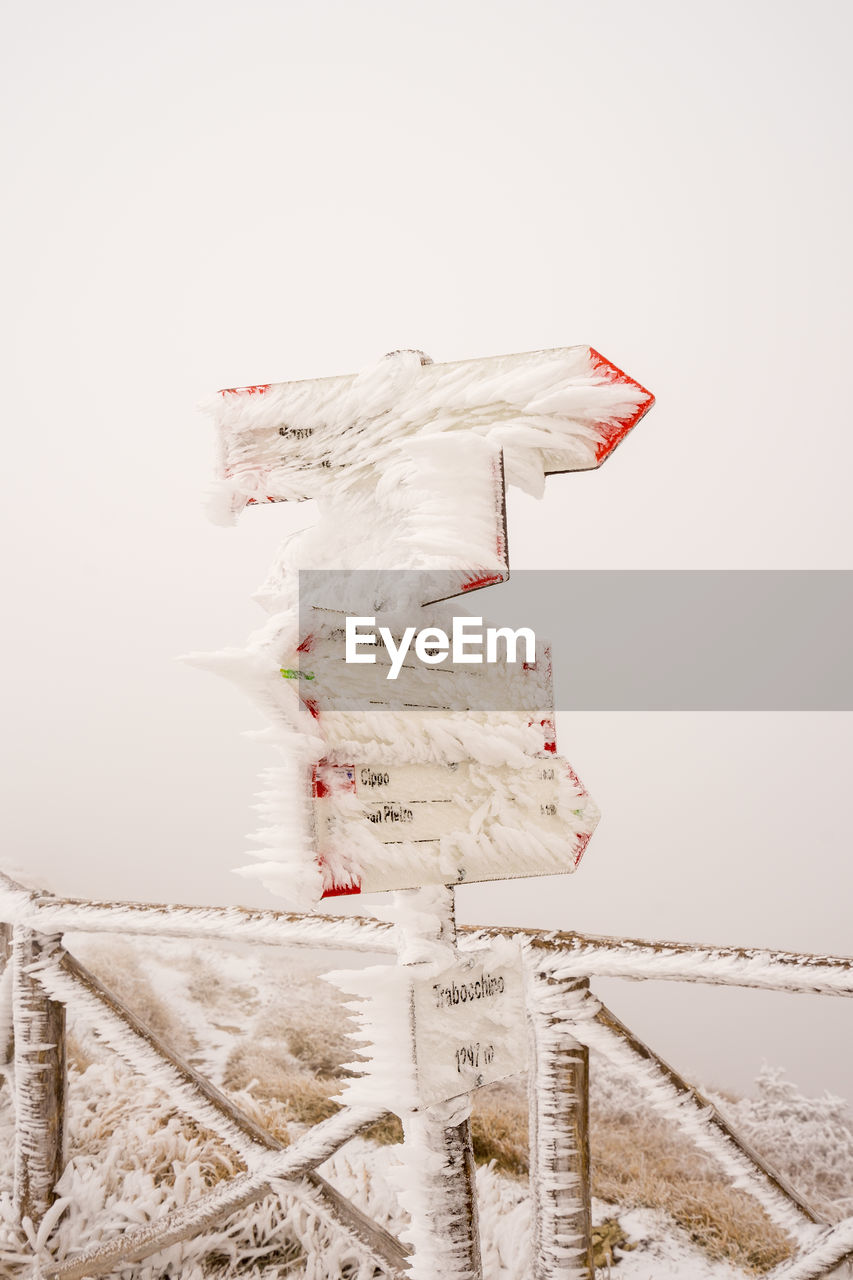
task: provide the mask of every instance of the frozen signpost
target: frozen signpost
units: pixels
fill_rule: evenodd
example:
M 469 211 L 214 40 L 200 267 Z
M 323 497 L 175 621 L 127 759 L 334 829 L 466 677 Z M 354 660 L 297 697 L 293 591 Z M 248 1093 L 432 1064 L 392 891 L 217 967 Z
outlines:
M 508 577 L 504 485 L 509 482 L 539 496 L 547 474 L 598 467 L 653 402 L 648 392 L 588 346 L 440 365 L 417 352 L 395 352 L 361 375 L 225 390 L 211 403 L 218 431 L 219 464 L 213 514 L 229 521 L 248 504 L 317 498 L 319 523 L 286 541 L 259 596 L 272 616 L 244 649 L 212 656 L 204 662 L 241 682 L 265 710 L 281 762 L 265 774 L 258 864 L 247 869 L 297 909 L 312 910 L 324 896 L 394 890 L 384 913 L 397 924 L 399 963 L 328 975 L 356 1000 L 364 1060 L 347 1088 L 347 1102 L 379 1102 L 401 1116 L 405 1137 L 398 1189 L 411 1218 L 414 1280 L 477 1280 L 481 1271 L 469 1119 L 471 1090 L 524 1069 L 531 1051 L 541 1080 L 559 1072 L 571 1090 L 582 1088 L 583 1061 L 556 1022 L 547 1036 L 524 1015 L 534 1002 L 541 1013 L 550 994 L 525 977 L 518 948 L 505 939 L 462 953 L 456 947 L 452 886 L 459 882 L 573 871 L 594 828 L 598 811 L 569 765 L 556 754 L 549 653 L 542 646 L 513 657 L 505 633 L 494 641 L 491 666 L 472 667 L 467 643 L 481 619 L 463 617 L 450 600 Z M 531 1187 L 548 1239 L 537 1240 L 536 1277 L 585 1275 L 577 1187 L 577 1134 L 534 1089 L 531 1099 Z

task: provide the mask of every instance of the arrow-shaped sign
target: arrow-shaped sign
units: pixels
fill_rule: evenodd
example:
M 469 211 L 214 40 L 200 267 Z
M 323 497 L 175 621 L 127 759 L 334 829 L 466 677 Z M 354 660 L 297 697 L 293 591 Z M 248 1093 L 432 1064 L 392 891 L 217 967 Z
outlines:
M 220 481 L 233 515 L 250 503 L 321 497 L 330 490 L 365 482 L 376 488 L 395 451 L 408 441 L 450 433 L 486 438 L 504 453 L 507 482 L 541 495 L 545 474 L 599 467 L 653 403 L 652 394 L 589 346 L 437 364 L 419 352 L 397 352 L 359 375 L 225 389 L 210 406 L 218 427 Z
M 508 575 L 503 481 L 540 497 L 548 473 L 598 468 L 653 403 L 652 394 L 589 346 L 438 364 L 418 352 L 395 352 L 359 375 L 226 389 L 209 402 L 218 437 L 216 483 L 211 516 L 228 523 L 248 504 L 318 498 L 322 519 L 318 525 L 288 540 L 259 596 L 271 612 L 292 606 L 293 569 L 426 569 L 459 570 L 459 591 L 499 582 Z M 341 606 L 331 598 L 312 603 Z
M 469 761 L 440 764 L 363 765 L 355 766 L 320 764 L 314 769 L 313 786 L 316 836 L 324 882 L 323 896 L 564 873 L 575 869 L 600 817 L 597 807 L 566 760 L 549 754 L 522 767 L 488 766 Z

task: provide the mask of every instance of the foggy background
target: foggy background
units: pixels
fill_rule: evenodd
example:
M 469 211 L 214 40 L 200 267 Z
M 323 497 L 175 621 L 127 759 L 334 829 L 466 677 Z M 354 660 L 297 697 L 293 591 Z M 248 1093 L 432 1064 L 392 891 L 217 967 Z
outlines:
M 181 652 L 240 644 L 265 616 L 251 598 L 284 534 L 313 522 L 312 504 L 251 509 L 231 531 L 207 524 L 199 497 L 212 469 L 212 431 L 193 406 L 216 387 L 354 372 L 395 347 L 419 347 L 441 361 L 589 342 L 655 393 L 658 404 L 599 473 L 551 477 L 543 502 L 509 493 L 509 548 L 513 568 L 851 568 L 849 47 L 850 9 L 833 3 L 445 3 L 56 3 L 8 9 L 3 57 L 5 214 L 4 639 L 4 860 L 73 895 L 277 906 L 268 893 L 229 872 L 245 862 L 252 796 L 269 751 L 239 734 L 261 720 L 235 687 L 174 661 Z M 576 876 L 461 888 L 457 912 L 471 921 L 843 953 L 850 950 L 850 713 L 581 713 L 560 716 L 557 741 L 601 806 L 604 818 Z M 807 1089 L 853 1093 L 853 1009 L 828 998 L 615 982 L 596 985 L 618 1014 L 683 1071 L 709 1083 L 746 1089 L 765 1058 Z

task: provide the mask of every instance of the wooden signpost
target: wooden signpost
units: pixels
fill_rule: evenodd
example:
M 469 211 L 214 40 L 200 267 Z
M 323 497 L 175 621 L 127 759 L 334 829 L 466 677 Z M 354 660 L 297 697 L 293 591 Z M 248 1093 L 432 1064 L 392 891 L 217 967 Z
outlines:
M 318 525 L 286 541 L 260 598 L 274 616 L 235 668 L 267 711 L 284 746 L 305 743 L 300 759 L 312 836 L 294 851 L 292 833 L 268 835 L 265 855 L 283 868 L 277 884 L 305 883 L 306 866 L 319 861 L 318 894 L 396 890 L 389 911 L 399 930 L 398 965 L 329 975 L 357 998 L 366 1063 L 347 1087 L 348 1101 L 369 1103 L 379 1097 L 404 1120 L 401 1200 L 411 1213 L 412 1280 L 482 1280 L 469 1122 L 470 1091 L 526 1067 L 528 991 L 518 952 L 507 942 L 464 957 L 455 949 L 454 883 L 573 870 L 597 822 L 597 810 L 568 763 L 556 755 L 549 660 L 474 677 L 454 656 L 440 674 L 425 648 L 398 663 L 403 692 L 392 708 L 387 671 L 377 660 L 372 693 L 340 665 L 344 619 L 411 610 L 505 580 L 508 570 L 504 483 L 540 494 L 547 474 L 598 467 L 654 402 L 649 392 L 588 346 L 437 365 L 419 352 L 396 352 L 363 374 L 295 383 L 261 384 L 222 391 L 212 405 L 218 432 L 218 517 L 229 521 L 247 505 L 316 497 L 322 515 Z M 336 570 L 315 580 L 310 606 L 337 613 L 338 621 L 300 630 L 298 570 Z M 503 679 L 523 692 L 514 705 L 488 700 L 488 679 Z M 444 585 L 438 594 L 415 583 L 405 573 L 440 570 Z M 547 1179 L 547 1143 L 540 1140 L 536 1176 Z M 582 1275 L 569 1248 L 562 1276 Z M 470 710 L 474 690 L 487 690 L 485 709 Z M 571 1171 L 560 1167 L 560 1186 L 571 1184 Z M 558 1212 L 566 1210 L 565 1195 L 554 1191 Z M 562 1143 L 560 1161 L 575 1159 Z

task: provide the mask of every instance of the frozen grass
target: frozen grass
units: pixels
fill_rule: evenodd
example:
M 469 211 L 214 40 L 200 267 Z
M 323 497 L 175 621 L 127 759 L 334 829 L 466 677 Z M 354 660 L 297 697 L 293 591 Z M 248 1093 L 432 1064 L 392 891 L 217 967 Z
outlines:
M 164 1096 L 113 1059 L 90 1063 L 81 1076 L 74 1066 L 69 1070 L 68 1165 L 58 1188 L 62 1215 L 51 1241 L 51 1251 L 58 1260 L 158 1215 L 180 1207 L 221 1181 L 241 1171 L 243 1166 L 217 1138 L 175 1113 Z M 121 1272 L 138 1280 L 170 1277 L 193 1280 L 212 1275 L 274 1278 L 294 1275 L 293 1267 L 304 1255 L 297 1236 L 288 1227 L 288 1213 L 272 1195 L 249 1214 L 235 1215 L 207 1237 L 165 1250 L 153 1265 Z M 27 1247 L 44 1243 L 13 1227 L 7 1198 L 0 1201 L 0 1276 L 26 1276 Z
M 614 1206 L 614 1212 L 637 1207 L 664 1211 L 709 1258 L 727 1261 L 747 1271 L 764 1271 L 784 1259 L 791 1252 L 786 1235 L 773 1225 L 751 1197 L 730 1187 L 709 1159 L 647 1110 L 628 1082 L 614 1079 L 605 1064 L 593 1060 L 590 1121 L 592 1194 L 597 1199 Z M 496 1168 L 513 1177 L 525 1177 L 528 1171 L 527 1106 L 524 1084 L 513 1081 L 481 1090 L 475 1097 L 472 1124 L 476 1157 L 481 1161 L 494 1160 Z
M 790 1255 L 788 1238 L 769 1220 L 753 1199 L 724 1181 L 712 1163 L 658 1119 L 640 1116 L 623 1119 L 603 1113 L 597 1105 L 591 1123 L 592 1179 L 593 1195 L 620 1208 L 647 1208 L 663 1210 L 709 1258 L 729 1261 L 747 1271 L 765 1271 Z
M 102 980 L 155 1034 L 168 1042 L 171 1047 L 184 1057 L 190 1057 L 197 1045 L 188 1024 L 177 1014 L 170 1002 L 156 991 L 146 971 L 145 955 L 132 945 L 118 938 L 106 940 L 87 941 L 85 949 L 85 962 Z
M 479 1163 L 493 1162 L 497 1170 L 515 1178 L 526 1178 L 528 1171 L 528 1107 L 526 1094 L 516 1081 L 496 1083 L 480 1090 L 475 1094 L 471 1123 L 475 1156 Z
M 334 1097 L 354 1055 L 345 1038 L 347 1018 L 336 991 L 316 978 L 329 959 L 304 962 L 270 948 L 223 949 L 81 940 L 73 949 L 160 1036 L 207 1074 L 282 1141 L 335 1111 Z M 50 1246 L 61 1257 L 127 1225 L 180 1204 L 243 1167 L 220 1141 L 177 1115 L 163 1096 L 105 1055 L 92 1036 L 72 1022 L 68 1170 L 59 1191 L 70 1198 Z M 593 1059 L 591 1110 L 592 1178 L 599 1219 L 652 1210 L 664 1214 L 709 1257 L 756 1274 L 774 1265 L 788 1254 L 788 1242 L 747 1196 L 733 1189 L 710 1162 L 650 1113 L 632 1084 Z M 776 1071 L 762 1074 L 755 1099 L 720 1100 L 741 1132 L 831 1219 L 853 1212 L 853 1124 L 845 1103 L 836 1098 L 806 1099 Z M 305 1254 L 339 1258 L 343 1273 L 359 1274 L 354 1258 L 334 1248 L 308 1210 L 269 1198 L 204 1238 L 161 1254 L 155 1267 L 124 1272 L 138 1280 L 161 1276 L 195 1280 L 203 1275 L 327 1278 Z M 497 1280 L 520 1280 L 525 1271 L 518 1238 L 526 1239 L 527 1104 L 523 1081 L 512 1079 L 476 1093 L 472 1122 L 485 1224 L 494 1237 L 488 1273 Z M 395 1230 L 406 1231 L 376 1173 L 376 1147 L 362 1142 L 357 1161 L 342 1154 L 330 1163 L 345 1187 L 358 1185 L 360 1200 Z M 7 1208 L 0 1230 L 0 1274 L 19 1275 L 27 1243 L 11 1224 Z M 391 1116 L 369 1135 L 390 1154 L 402 1133 Z M 10 1138 L 8 1091 L 0 1092 L 1 1140 Z M 4 1160 L 3 1180 L 8 1193 L 10 1169 Z

